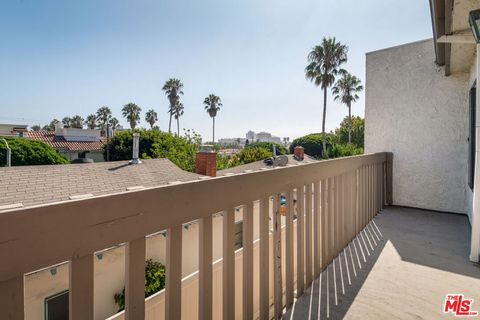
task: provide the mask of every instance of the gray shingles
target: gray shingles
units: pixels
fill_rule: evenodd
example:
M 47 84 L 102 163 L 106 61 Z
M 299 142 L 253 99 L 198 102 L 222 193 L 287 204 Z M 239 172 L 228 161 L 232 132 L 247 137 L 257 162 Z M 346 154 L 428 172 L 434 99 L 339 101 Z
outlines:
M 0 206 L 20 202 L 27 206 L 49 203 L 66 200 L 72 195 L 85 194 L 101 195 L 122 192 L 129 187 L 139 186 L 150 187 L 165 185 L 173 181 L 188 181 L 197 180 L 200 176 L 194 173 L 183 171 L 167 159 L 149 159 L 138 165 L 129 165 L 127 161 L 86 164 L 54 165 L 40 166 L 6 167 L 0 168 Z

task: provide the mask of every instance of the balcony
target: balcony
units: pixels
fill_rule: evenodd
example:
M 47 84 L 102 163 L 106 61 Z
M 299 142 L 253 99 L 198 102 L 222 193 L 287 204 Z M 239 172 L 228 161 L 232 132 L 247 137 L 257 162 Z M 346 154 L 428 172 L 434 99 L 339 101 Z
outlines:
M 125 275 L 126 309 L 110 319 L 206 319 L 217 318 L 230 319 L 313 318 L 348 318 L 396 317 L 405 312 L 423 317 L 442 316 L 445 294 L 459 292 L 474 298 L 479 284 L 480 271 L 467 261 L 469 227 L 466 217 L 384 206 L 391 201 L 391 155 L 386 152 L 200 180 L 97 197 L 6 211 L 0 214 L 0 257 L 9 257 L 0 263 L 0 319 L 24 319 L 24 274 L 69 260 L 69 305 L 70 319 L 94 319 L 94 252 L 125 243 Z M 146 253 L 146 236 L 166 229 L 166 289 L 144 300 L 144 269 Z M 182 226 L 197 220 L 199 230 L 198 243 L 198 272 L 182 279 Z M 222 260 L 212 261 L 212 216 L 222 214 Z M 239 213 L 243 222 L 243 248 L 234 250 L 235 222 Z M 287 198 L 286 206 L 280 210 L 280 195 Z M 472 288 L 472 292 L 464 292 L 465 288 Z

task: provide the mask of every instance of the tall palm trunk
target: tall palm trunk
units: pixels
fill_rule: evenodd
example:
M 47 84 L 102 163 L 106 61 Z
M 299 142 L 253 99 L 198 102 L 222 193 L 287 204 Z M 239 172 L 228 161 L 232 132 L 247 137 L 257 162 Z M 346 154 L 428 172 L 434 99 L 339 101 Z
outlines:
M 324 86 L 324 92 L 323 111 L 322 130 L 322 136 L 323 140 L 322 142 L 323 146 L 322 155 L 326 150 L 326 143 L 325 130 L 326 116 L 327 98 L 327 88 L 328 87 Z
M 214 145 L 215 141 L 215 117 L 212 117 L 213 121 L 213 127 L 212 142 Z
M 171 127 L 172 117 L 172 113 L 170 113 L 169 122 L 169 127 L 168 132 L 171 133 Z
M 350 102 L 347 104 L 348 108 L 348 116 L 349 120 L 348 137 L 348 143 L 351 144 L 351 135 L 352 127 L 351 110 L 351 104 Z
M 177 120 L 177 136 L 179 136 L 179 117 L 175 120 Z

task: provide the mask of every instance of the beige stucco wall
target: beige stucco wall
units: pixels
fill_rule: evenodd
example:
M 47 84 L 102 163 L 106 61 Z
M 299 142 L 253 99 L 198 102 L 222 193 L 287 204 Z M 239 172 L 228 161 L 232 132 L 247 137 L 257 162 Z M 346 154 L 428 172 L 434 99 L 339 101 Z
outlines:
M 393 172 L 393 204 L 460 213 L 467 213 L 467 163 L 468 151 L 467 147 L 468 127 L 468 73 L 454 74 L 446 78 L 443 69 L 435 65 L 435 54 L 432 40 L 425 40 L 396 47 L 368 53 L 366 59 L 365 153 L 389 151 L 394 153 Z

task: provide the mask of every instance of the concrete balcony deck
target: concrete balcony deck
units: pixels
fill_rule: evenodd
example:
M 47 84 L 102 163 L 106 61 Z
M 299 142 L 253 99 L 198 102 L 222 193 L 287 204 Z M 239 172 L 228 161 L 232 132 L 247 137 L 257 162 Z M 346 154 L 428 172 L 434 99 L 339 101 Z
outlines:
M 466 216 L 398 207 L 387 207 L 358 235 L 315 281 L 285 314 L 283 319 L 411 319 L 454 319 L 453 314 L 444 314 L 443 310 L 446 294 L 461 293 L 467 298 L 474 298 L 473 310 L 480 311 L 480 266 L 469 261 L 470 225 Z

